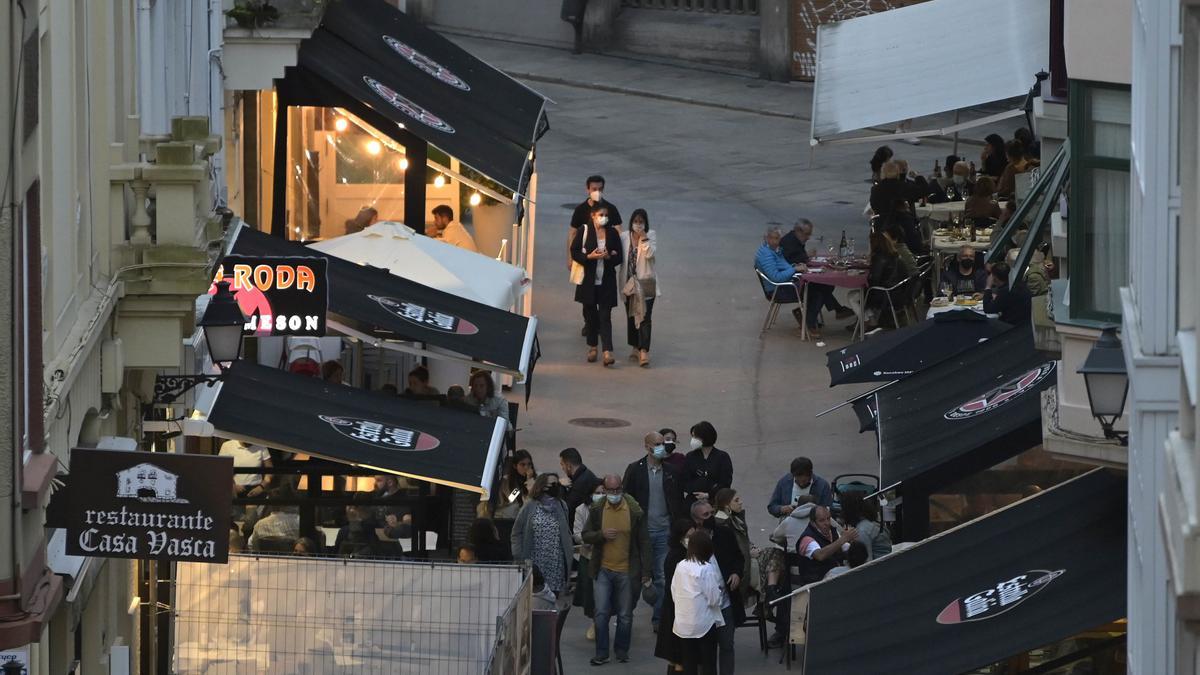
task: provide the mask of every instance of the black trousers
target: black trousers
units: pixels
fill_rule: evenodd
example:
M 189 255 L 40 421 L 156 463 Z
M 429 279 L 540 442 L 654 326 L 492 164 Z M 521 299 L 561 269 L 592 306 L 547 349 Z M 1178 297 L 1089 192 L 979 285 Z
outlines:
M 834 287 L 824 284 L 806 283 L 807 293 L 807 317 L 808 328 L 813 329 L 817 327 L 821 312 L 823 308 L 835 311 L 843 308 L 833 295 Z
M 586 340 L 589 347 L 596 347 L 598 343 L 602 344 L 602 350 L 612 352 L 613 348 L 612 336 L 611 307 L 593 303 L 583 303 L 583 309 L 586 333 Z
M 681 639 L 682 651 L 684 658 L 682 672 L 686 675 L 717 675 L 718 647 L 718 639 L 720 628 L 713 626 L 702 638 L 686 639 Z
M 635 326 L 635 321 L 632 316 L 628 316 L 627 321 L 627 342 L 629 346 L 648 352 L 650 348 L 652 325 L 652 312 L 655 299 L 651 298 L 644 301 L 645 305 L 644 319 L 640 326 Z

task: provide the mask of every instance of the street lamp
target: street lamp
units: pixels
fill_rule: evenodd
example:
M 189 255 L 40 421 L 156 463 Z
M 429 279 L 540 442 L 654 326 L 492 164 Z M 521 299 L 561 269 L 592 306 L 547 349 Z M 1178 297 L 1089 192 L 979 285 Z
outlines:
M 155 378 L 154 403 L 171 404 L 188 391 L 201 384 L 211 386 L 222 379 L 225 370 L 241 357 L 245 319 L 232 292 L 228 281 L 221 280 L 216 283 L 216 291 L 197 325 L 203 330 L 210 358 L 222 373 L 215 375 L 160 375 Z
M 1114 430 L 1113 425 L 1123 415 L 1129 384 L 1121 342 L 1117 335 L 1115 325 L 1104 329 L 1077 373 L 1083 374 L 1092 414 L 1100 423 L 1104 431 L 1105 438 L 1118 441 L 1123 445 L 1128 445 L 1128 434 Z

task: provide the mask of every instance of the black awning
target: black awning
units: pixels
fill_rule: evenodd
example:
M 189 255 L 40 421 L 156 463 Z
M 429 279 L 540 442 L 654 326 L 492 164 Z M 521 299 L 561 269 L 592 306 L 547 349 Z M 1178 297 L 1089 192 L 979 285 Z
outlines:
M 355 101 L 512 190 L 523 193 L 527 162 L 537 137 L 545 131 L 544 98 L 381 0 L 332 3 L 314 34 L 301 42 L 297 65 L 287 69 L 279 88 L 284 105 L 316 105 L 358 108 L 347 101 Z M 391 134 L 387 124 L 379 130 Z
M 962 673 L 1125 617 L 1126 613 L 1126 479 L 1122 474 L 1099 468 L 998 511 L 810 588 L 805 659 L 805 673 Z
M 878 392 L 878 428 L 880 445 L 882 485 L 888 486 L 920 477 L 925 484 L 935 487 L 993 465 L 1041 443 L 1040 392 L 1055 383 L 1055 361 L 1036 352 L 1029 331 L 1010 330 Z
M 226 372 L 208 420 L 217 436 L 248 441 L 472 491 L 486 493 L 500 453 L 507 424 L 502 420 L 363 390 L 245 362 L 237 362 Z
M 423 285 L 381 269 L 359 265 L 243 226 L 238 232 L 229 253 L 256 256 L 318 256 L 328 259 L 329 310 L 336 320 L 354 330 L 377 338 L 420 342 L 452 351 L 515 373 L 526 372 L 532 351 L 536 320 L 492 307 Z
M 1009 329 L 1010 325 L 972 311 L 964 309 L 937 314 L 934 318 L 826 353 L 832 386 L 854 383 L 883 382 L 902 379 L 953 356 Z

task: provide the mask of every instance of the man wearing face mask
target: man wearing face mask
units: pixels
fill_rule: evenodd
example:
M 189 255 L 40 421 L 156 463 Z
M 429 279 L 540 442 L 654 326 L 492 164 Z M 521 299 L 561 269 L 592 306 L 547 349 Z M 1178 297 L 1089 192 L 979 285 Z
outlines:
M 581 536 L 582 540 L 593 547 L 588 571 L 592 576 L 595 601 L 595 657 L 589 662 L 596 667 L 609 662 L 609 619 L 615 613 L 617 617 L 617 630 L 612 646 L 619 662 L 628 662 L 632 633 L 632 616 L 635 594 L 653 583 L 645 513 L 638 503 L 623 492 L 620 477 L 608 474 L 603 481 L 605 499 L 590 509 L 588 522 Z
M 942 272 L 941 283 L 952 285 L 954 294 L 971 294 L 984 291 L 987 287 L 988 277 L 986 270 L 976 268 L 976 252 L 971 246 L 962 246 L 959 252 L 955 264 Z
M 685 515 L 681 480 L 675 468 L 665 462 L 669 455 L 661 433 L 651 432 L 644 437 L 645 456 L 627 466 L 623 481 L 626 492 L 645 510 L 648 534 L 653 567 L 652 572 L 653 583 L 657 590 L 658 601 L 654 603 L 652 626 L 657 632 L 665 588 L 664 583 L 664 566 L 668 545 L 670 525 L 675 519 Z
M 623 222 L 618 209 L 604 198 L 603 193 L 606 182 L 603 176 L 597 175 L 591 175 L 586 180 L 587 198 L 574 208 L 567 237 L 568 257 L 568 270 L 572 269 L 571 245 L 579 227 L 589 225 L 592 221 L 591 215 L 592 207 L 598 204 L 602 204 L 608 208 L 608 224 L 614 227 L 620 232 Z M 586 337 L 586 325 L 581 335 Z

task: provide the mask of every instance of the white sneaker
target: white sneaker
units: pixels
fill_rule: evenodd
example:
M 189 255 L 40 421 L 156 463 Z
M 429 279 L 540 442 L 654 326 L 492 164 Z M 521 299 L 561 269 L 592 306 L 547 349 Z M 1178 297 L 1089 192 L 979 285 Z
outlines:
M 588 626 L 588 628 L 585 634 L 586 639 L 590 641 L 595 641 L 595 629 L 594 624 Z

